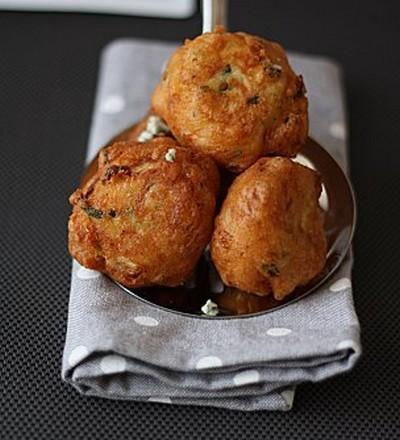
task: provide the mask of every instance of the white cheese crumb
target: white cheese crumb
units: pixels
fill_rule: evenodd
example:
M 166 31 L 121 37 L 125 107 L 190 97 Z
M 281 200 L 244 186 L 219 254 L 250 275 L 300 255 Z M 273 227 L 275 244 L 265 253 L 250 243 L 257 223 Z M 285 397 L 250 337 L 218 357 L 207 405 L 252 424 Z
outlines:
M 148 131 L 154 135 L 156 135 L 160 133 L 164 133 L 169 132 L 169 128 L 168 127 L 165 123 L 160 117 L 154 115 L 150 115 L 147 121 L 146 131 Z
M 137 138 L 139 142 L 145 142 L 149 141 L 159 134 L 163 133 L 167 133 L 170 131 L 168 127 L 164 121 L 159 117 L 154 115 L 150 115 L 147 120 L 146 128 Z
M 137 140 L 142 143 L 144 143 L 150 140 L 154 137 L 152 133 L 148 132 L 149 131 L 145 130 L 138 136 Z
M 165 155 L 165 160 L 169 162 L 174 162 L 175 160 L 176 154 L 176 150 L 174 148 L 170 148 Z
M 211 316 L 217 316 L 219 312 L 218 305 L 209 299 L 208 299 L 206 303 L 201 307 L 201 311 L 202 311 L 204 315 Z

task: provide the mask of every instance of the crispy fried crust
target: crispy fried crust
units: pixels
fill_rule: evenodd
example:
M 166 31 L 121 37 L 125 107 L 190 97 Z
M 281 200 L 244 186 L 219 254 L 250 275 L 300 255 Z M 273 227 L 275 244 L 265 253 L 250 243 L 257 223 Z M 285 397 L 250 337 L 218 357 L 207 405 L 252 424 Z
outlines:
M 166 138 L 157 138 L 145 144 L 134 142 L 119 142 L 103 149 L 100 154 L 97 174 L 81 189 L 76 190 L 69 199 L 73 209 L 69 222 L 69 250 L 72 256 L 86 267 L 104 272 L 128 287 L 140 287 L 154 285 L 177 286 L 190 276 L 204 248 L 209 241 L 212 231 L 216 199 L 219 185 L 219 176 L 217 168 L 212 159 L 177 145 L 173 140 Z M 170 149 L 175 149 L 175 157 L 173 161 L 166 160 L 167 154 Z
M 304 85 L 301 76 L 296 76 L 289 65 L 285 52 L 280 45 L 245 33 L 229 33 L 217 28 L 216 32 L 203 34 L 193 40 L 189 40 L 172 55 L 162 80 L 153 94 L 152 103 L 154 110 L 166 121 L 176 138 L 181 144 L 211 155 L 220 164 L 234 171 L 243 171 L 263 155 L 295 156 L 305 141 L 308 131 L 308 116 Z
M 297 286 L 305 284 L 317 275 L 323 269 L 326 259 L 327 245 L 323 227 L 323 219 L 318 200 L 321 190 L 320 176 L 314 171 L 294 162 L 287 158 L 262 158 L 236 178 L 230 189 L 217 218 L 211 244 L 211 256 L 219 273 L 225 284 L 242 290 L 260 295 L 272 295 L 279 301 L 292 292 Z

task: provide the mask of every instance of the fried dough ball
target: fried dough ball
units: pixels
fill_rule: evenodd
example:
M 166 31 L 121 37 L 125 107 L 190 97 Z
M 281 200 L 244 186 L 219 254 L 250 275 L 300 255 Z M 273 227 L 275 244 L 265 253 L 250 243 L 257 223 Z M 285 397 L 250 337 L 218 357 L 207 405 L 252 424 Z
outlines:
M 289 65 L 285 52 L 280 45 L 246 33 L 229 33 L 218 27 L 215 32 L 206 33 L 192 40 L 187 40 L 172 56 L 162 78 L 152 97 L 152 107 L 165 120 L 175 137 L 181 144 L 210 155 L 221 165 L 237 172 L 245 169 L 265 155 L 294 156 L 305 142 L 308 131 L 308 106 L 302 77 L 295 74 Z
M 172 139 L 158 138 L 145 144 L 134 142 L 118 142 L 101 150 L 97 174 L 80 189 L 76 190 L 69 199 L 74 209 L 69 220 L 69 251 L 78 262 L 88 268 L 98 270 L 129 287 L 139 287 L 155 285 L 178 286 L 190 276 L 203 250 L 208 243 L 212 233 L 215 206 L 219 183 L 218 169 L 212 159 L 204 155 L 179 146 Z
M 138 122 L 130 126 L 109 141 L 106 145 L 107 147 L 117 142 L 128 142 L 132 141 L 145 143 L 155 138 L 161 137 L 166 138 L 173 139 L 172 134 L 163 120 L 157 115 L 151 111 L 147 115 Z M 98 160 L 93 160 L 88 166 L 85 171 L 83 183 L 85 183 L 97 172 L 98 166 Z
M 273 294 L 275 299 L 281 300 L 299 286 L 307 283 L 322 271 L 326 261 L 327 244 L 324 232 L 322 212 L 319 206 L 318 201 L 321 190 L 321 180 L 316 172 L 289 159 L 277 157 L 278 158 L 262 158 L 236 178 L 230 189 L 215 223 L 215 227 L 211 243 L 211 253 L 212 259 L 222 279 L 226 285 L 263 296 Z

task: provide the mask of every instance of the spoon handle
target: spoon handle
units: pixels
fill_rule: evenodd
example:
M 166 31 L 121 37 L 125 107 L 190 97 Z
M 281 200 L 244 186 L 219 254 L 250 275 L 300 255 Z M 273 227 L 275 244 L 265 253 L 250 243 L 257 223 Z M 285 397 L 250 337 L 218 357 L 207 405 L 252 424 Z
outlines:
M 221 25 L 227 28 L 227 18 L 228 0 L 202 0 L 202 12 L 203 24 L 202 33 L 208 32 L 212 32 L 217 25 Z

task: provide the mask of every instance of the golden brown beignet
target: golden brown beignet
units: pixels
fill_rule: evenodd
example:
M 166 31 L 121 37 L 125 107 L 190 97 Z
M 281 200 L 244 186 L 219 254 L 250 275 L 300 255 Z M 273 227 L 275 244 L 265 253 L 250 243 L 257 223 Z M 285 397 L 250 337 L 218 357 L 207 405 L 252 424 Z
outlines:
M 321 179 L 315 171 L 294 162 L 287 158 L 262 158 L 235 179 L 216 219 L 211 245 L 211 253 L 212 259 L 224 283 L 244 291 L 264 295 L 272 294 L 279 301 L 289 294 L 298 286 L 305 284 L 322 271 L 326 260 L 327 244 L 324 232 L 322 214 L 318 201 L 321 190 Z
M 210 240 L 212 232 L 216 199 L 219 186 L 219 176 L 217 168 L 212 159 L 202 154 L 178 146 L 174 140 L 165 137 L 152 140 L 145 144 L 136 142 L 118 142 L 101 150 L 97 174 L 80 189 L 76 190 L 69 199 L 74 209 L 69 220 L 69 249 L 72 256 L 83 266 L 103 272 L 130 288 L 154 285 L 177 286 L 190 276 L 203 250 Z
M 152 97 L 153 110 L 164 119 L 179 143 L 210 155 L 221 165 L 237 172 L 245 169 L 262 156 L 271 155 L 294 156 L 305 142 L 308 131 L 308 106 L 302 77 L 295 74 L 289 65 L 285 52 L 280 45 L 246 33 L 228 33 L 219 28 L 214 32 L 206 33 L 192 40 L 188 40 L 172 55 L 163 76 Z

